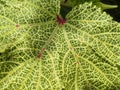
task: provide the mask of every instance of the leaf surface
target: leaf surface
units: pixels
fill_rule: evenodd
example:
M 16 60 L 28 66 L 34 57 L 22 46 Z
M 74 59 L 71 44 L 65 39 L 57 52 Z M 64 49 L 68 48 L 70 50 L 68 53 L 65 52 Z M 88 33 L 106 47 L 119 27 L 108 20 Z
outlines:
M 120 83 L 120 74 L 119 70 L 120 56 L 120 27 L 118 23 L 112 21 L 112 18 L 105 13 L 102 13 L 100 9 L 97 8 L 90 3 L 85 3 L 85 4 L 74 7 L 70 13 L 66 17 L 67 22 L 63 25 L 58 24 L 56 20 L 57 15 L 60 13 L 60 0 L 40 0 L 35 1 L 31 0 L 25 0 L 27 1 L 22 1 L 10 2 L 14 4 L 6 6 L 0 4 L 0 48 L 0 90 L 65 90 L 87 90 L 85 89 L 92 90 L 104 90 L 119 89 Z

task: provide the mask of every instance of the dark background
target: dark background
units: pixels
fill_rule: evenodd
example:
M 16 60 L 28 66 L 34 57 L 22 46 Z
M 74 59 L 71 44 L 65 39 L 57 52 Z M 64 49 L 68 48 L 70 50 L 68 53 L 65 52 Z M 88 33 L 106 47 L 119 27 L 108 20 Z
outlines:
M 114 20 L 120 22 L 120 0 L 101 0 L 101 2 L 112 5 L 118 5 L 118 8 L 106 10 L 105 11 L 112 16 Z

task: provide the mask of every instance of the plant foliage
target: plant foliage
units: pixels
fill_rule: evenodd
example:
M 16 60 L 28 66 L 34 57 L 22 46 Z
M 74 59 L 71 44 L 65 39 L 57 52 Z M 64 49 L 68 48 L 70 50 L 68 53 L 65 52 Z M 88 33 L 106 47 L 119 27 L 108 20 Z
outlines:
M 101 12 L 101 10 L 95 6 L 92 5 L 92 3 L 85 3 L 75 7 L 68 13 L 66 17 L 66 21 L 63 25 L 59 24 L 56 20 L 58 15 L 60 15 L 60 0 L 18 0 L 20 1 L 14 0 L 6 0 L 6 4 L 1 3 L 0 6 L 0 90 L 119 90 L 120 82 L 120 25 L 116 22 L 112 21 L 112 18 L 104 12 Z
M 69 7 L 73 7 L 77 5 L 82 4 L 86 2 L 91 2 L 98 7 L 99 7 L 103 10 L 108 9 L 113 9 L 119 7 L 116 5 L 111 5 L 103 3 L 99 0 L 59 0 L 61 1 L 61 5 L 64 6 Z

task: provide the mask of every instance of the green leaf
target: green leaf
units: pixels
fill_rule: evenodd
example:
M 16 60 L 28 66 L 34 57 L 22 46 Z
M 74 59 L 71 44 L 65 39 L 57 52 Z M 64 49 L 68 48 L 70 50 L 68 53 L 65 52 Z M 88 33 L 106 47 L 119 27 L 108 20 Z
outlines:
M 102 13 L 100 9 L 93 7 L 91 3 L 86 3 L 82 5 L 73 8 L 71 12 L 66 16 L 66 22 L 64 25 L 60 25 L 57 21 L 57 16 L 60 12 L 60 0 L 39 0 L 35 1 L 31 0 L 26 0 L 22 1 L 10 2 L 13 4 L 6 6 L 0 4 L 0 48 L 0 90 L 87 90 L 118 90 L 120 85 L 120 73 L 119 69 L 120 57 L 120 25 L 117 23 L 112 21 L 112 18 L 105 13 Z
M 60 0 L 62 5 L 69 6 L 69 7 L 73 7 L 77 5 L 82 4 L 86 2 L 93 2 L 94 4 L 98 2 L 100 2 L 100 0 Z
M 86 2 L 91 2 L 98 7 L 99 7 L 103 10 L 108 9 L 113 9 L 119 7 L 117 5 L 113 5 L 105 4 L 101 2 L 99 1 L 101 0 L 61 0 L 61 4 L 62 6 L 73 7 L 77 5 L 82 4 Z

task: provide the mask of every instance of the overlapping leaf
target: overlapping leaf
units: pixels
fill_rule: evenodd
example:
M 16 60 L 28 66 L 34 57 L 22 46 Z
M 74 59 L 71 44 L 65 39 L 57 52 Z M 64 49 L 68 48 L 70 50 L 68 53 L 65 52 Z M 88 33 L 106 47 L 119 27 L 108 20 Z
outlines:
M 105 90 L 118 89 L 120 85 L 120 75 L 118 65 L 120 61 L 120 27 L 117 23 L 112 21 L 110 17 L 97 8 L 88 3 L 76 7 L 66 16 L 67 22 L 63 26 L 58 24 L 56 21 L 56 15 L 58 15 L 60 10 L 60 4 L 59 0 L 42 0 L 38 1 L 28 0 L 21 2 L 22 1 L 10 2 L 14 4 L 9 6 L 0 5 L 0 49 L 0 90 L 64 90 L 62 89 L 69 90 L 82 90 L 86 89 L 99 90 Z

